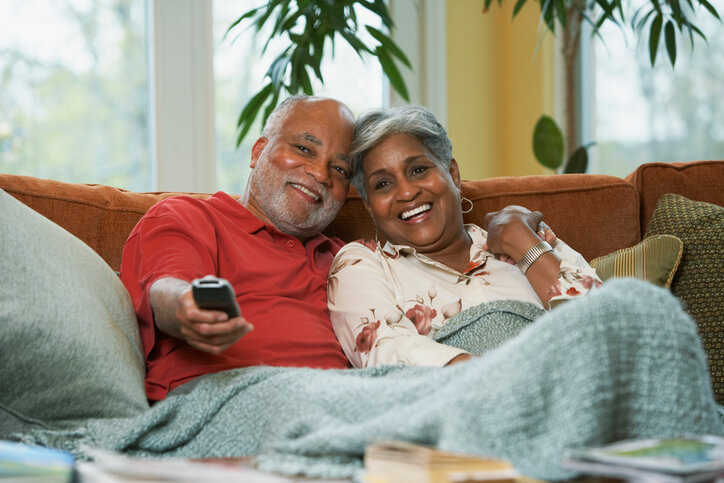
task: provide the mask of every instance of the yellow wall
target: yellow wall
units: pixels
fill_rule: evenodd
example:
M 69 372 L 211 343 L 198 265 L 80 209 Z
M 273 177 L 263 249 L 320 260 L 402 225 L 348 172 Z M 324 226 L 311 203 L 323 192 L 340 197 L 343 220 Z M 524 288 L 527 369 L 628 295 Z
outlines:
M 502 8 L 494 0 L 489 11 L 483 13 L 483 0 L 447 0 L 446 9 L 447 53 L 448 131 L 453 144 L 454 155 L 460 166 L 463 179 L 480 179 L 488 177 L 539 174 L 545 172 L 533 156 L 531 142 L 533 129 L 538 118 L 543 113 L 552 114 L 553 98 L 553 38 L 548 32 L 539 43 L 539 8 L 535 2 L 528 2 L 516 17 L 512 19 L 513 0 L 504 0 Z

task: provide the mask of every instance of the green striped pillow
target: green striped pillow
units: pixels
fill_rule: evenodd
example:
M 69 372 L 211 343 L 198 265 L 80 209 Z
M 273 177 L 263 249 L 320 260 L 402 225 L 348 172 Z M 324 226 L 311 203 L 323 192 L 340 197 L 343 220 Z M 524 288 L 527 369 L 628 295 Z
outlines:
M 590 264 L 596 271 L 603 282 L 612 277 L 629 277 L 650 282 L 658 286 L 669 288 L 682 256 L 683 245 L 680 239 L 671 235 L 657 235 L 646 238 L 635 246 L 619 250 L 607 255 L 591 260 Z

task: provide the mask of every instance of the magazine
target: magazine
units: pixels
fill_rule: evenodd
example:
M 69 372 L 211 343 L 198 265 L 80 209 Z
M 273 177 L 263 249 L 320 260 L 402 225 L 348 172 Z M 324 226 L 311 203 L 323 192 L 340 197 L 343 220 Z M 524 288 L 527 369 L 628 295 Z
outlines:
M 635 480 L 679 483 L 680 482 L 691 483 L 703 481 L 713 481 L 719 477 L 724 477 L 724 438 L 707 435 L 664 439 L 627 440 L 600 447 L 574 451 L 567 454 L 562 464 L 564 468 L 583 473 L 607 476 L 621 477 Z

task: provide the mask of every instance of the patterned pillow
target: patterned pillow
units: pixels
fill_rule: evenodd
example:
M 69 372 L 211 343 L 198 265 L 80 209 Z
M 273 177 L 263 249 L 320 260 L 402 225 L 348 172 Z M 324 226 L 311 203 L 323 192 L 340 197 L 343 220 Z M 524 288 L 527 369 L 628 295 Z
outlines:
M 684 246 L 681 262 L 671 285 L 671 292 L 682 300 L 684 307 L 696 322 L 703 345 L 707 353 L 715 396 L 718 404 L 724 404 L 724 208 L 713 204 L 691 200 L 679 195 L 669 193 L 664 195 L 659 199 L 646 231 L 646 236 L 658 234 L 671 234 L 681 239 Z
M 607 255 L 591 260 L 590 265 L 595 269 L 601 280 L 605 281 L 610 278 L 617 277 L 629 277 L 650 282 L 658 286 L 669 288 L 682 256 L 683 244 L 677 237 L 669 235 L 656 235 L 645 239 L 634 246 L 616 251 Z

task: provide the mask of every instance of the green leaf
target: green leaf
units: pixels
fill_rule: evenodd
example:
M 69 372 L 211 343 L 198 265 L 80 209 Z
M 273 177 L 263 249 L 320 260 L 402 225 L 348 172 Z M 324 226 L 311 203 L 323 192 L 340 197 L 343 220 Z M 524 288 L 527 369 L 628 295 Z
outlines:
M 676 57 L 677 53 L 676 49 L 675 28 L 673 23 L 670 19 L 666 24 L 664 34 L 665 32 L 665 39 L 667 51 L 672 67 L 675 65 Z
M 566 8 L 564 0 L 554 0 L 555 12 L 561 25 L 563 29 L 567 29 L 567 15 Z
M 573 154 L 568 160 L 564 169 L 564 173 L 585 173 L 587 169 L 588 161 L 588 156 L 587 147 L 581 146 L 575 150 Z
M 404 100 L 409 101 L 409 95 L 403 78 L 402 77 L 393 60 L 380 45 L 375 51 L 383 70 L 383 71 L 388 78 L 392 87 L 401 95 Z
M 564 142 L 563 135 L 560 129 L 554 120 L 548 116 L 544 115 L 539 118 L 534 129 L 533 138 L 533 151 L 535 156 L 542 165 L 552 169 L 558 169 L 563 162 Z
M 244 107 L 238 119 L 237 125 L 240 129 L 236 144 L 237 149 L 252 126 L 263 103 L 273 92 L 273 86 L 268 84 L 251 98 L 249 102 Z
M 369 47 L 365 44 L 354 34 L 349 33 L 350 32 L 340 32 L 340 34 L 352 47 L 361 59 L 363 59 L 363 52 L 373 53 L 372 52 Z
M 275 91 L 270 101 L 267 105 L 262 119 L 262 125 L 266 124 L 267 119 L 275 107 L 277 106 L 280 93 L 280 91 Z
M 698 0 L 700 4 L 704 6 L 710 13 L 713 16 L 718 20 L 721 21 L 721 19 L 715 8 L 706 0 Z
M 275 91 L 280 90 L 282 81 L 283 81 L 287 68 L 291 61 L 291 59 L 288 53 L 287 49 L 275 59 L 266 74 L 270 79 Z
M 367 31 L 387 49 L 391 54 L 395 56 L 403 62 L 407 67 L 411 68 L 411 65 L 408 59 L 401 49 L 398 47 L 392 39 L 377 29 L 373 27 L 368 25 L 366 27 Z
M 548 28 L 551 32 L 555 33 L 555 22 L 554 11 L 555 7 L 551 8 L 551 6 L 554 0 L 544 0 L 541 10 L 541 16 L 546 24 Z
M 255 15 L 259 9 L 260 8 L 255 8 L 249 11 L 248 11 L 241 16 L 232 23 L 227 29 L 224 34 L 224 38 L 225 38 L 227 34 L 244 20 L 251 17 Z
M 661 31 L 663 23 L 663 16 L 660 14 L 658 14 L 653 21 L 651 26 L 649 38 L 649 47 L 650 61 L 652 66 L 654 66 L 656 60 Z
M 515 17 L 519 12 L 525 4 L 527 0 L 517 0 L 513 10 L 513 17 Z M 490 2 L 485 2 L 488 3 Z

